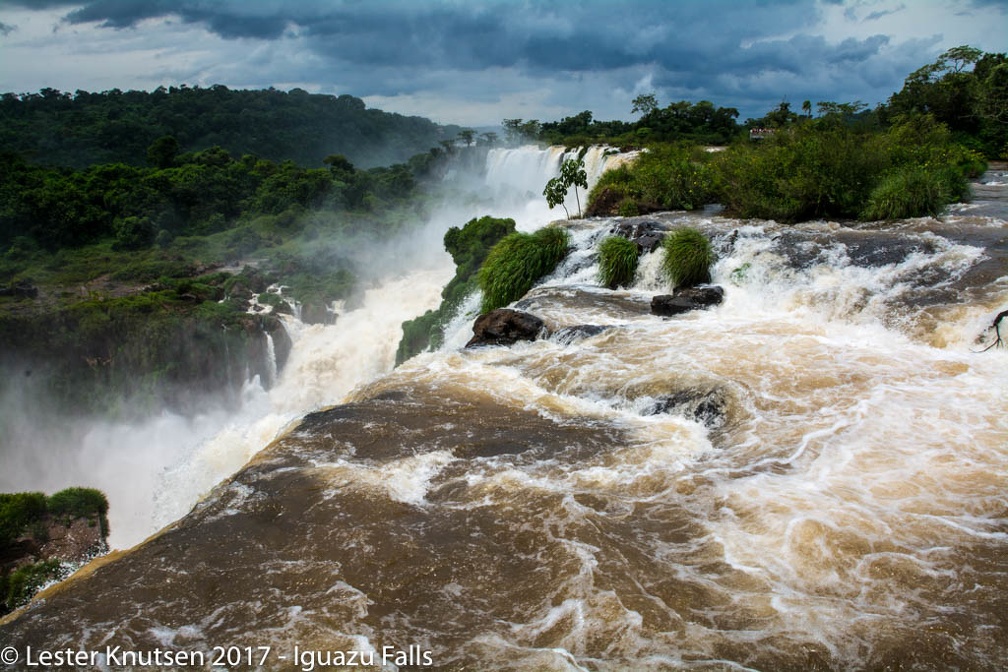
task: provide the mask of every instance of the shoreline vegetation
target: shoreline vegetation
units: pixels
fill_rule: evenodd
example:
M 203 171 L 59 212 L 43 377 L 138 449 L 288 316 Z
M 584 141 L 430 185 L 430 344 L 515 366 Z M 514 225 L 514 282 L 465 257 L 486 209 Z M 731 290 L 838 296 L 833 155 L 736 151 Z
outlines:
M 803 102 L 800 114 L 785 101 L 761 118 L 738 123 L 738 111 L 705 101 L 659 104 L 653 93 L 633 100 L 634 122 L 594 120 L 590 110 L 555 122 L 505 118 L 500 136 L 367 109 L 359 98 L 276 91 L 234 91 L 222 86 L 68 94 L 51 89 L 0 98 L 0 328 L 0 371 L 9 385 L 21 385 L 60 413 L 120 416 L 165 407 L 186 412 L 200 408 L 202 398 L 238 387 L 247 376 L 262 372 L 268 334 L 280 366 L 286 353 L 277 312 L 297 312 L 308 322 L 327 322 L 332 301 L 354 302 L 368 271 L 359 251 L 408 230 L 424 217 L 449 172 L 481 171 L 487 150 L 502 143 L 599 144 L 644 150 L 634 162 L 605 173 L 588 197 L 586 216 L 628 216 L 721 203 L 729 216 L 796 222 L 818 218 L 882 220 L 939 215 L 948 203 L 969 197 L 968 178 L 982 173 L 988 160 L 1008 157 L 1008 57 L 959 46 L 908 76 L 902 90 L 874 109 L 855 103 Z M 486 218 L 479 231 L 452 228 L 457 239 L 444 241 L 459 268 L 441 307 L 407 330 L 397 361 L 437 343 L 446 321 L 479 282 L 479 272 L 494 243 L 515 230 L 504 221 Z M 603 282 L 617 285 L 628 271 L 613 268 Z M 254 301 L 270 309 L 248 312 Z
M 70 487 L 48 496 L 40 492 L 27 492 L 12 494 L 0 494 L 0 616 L 22 606 L 44 585 L 64 578 L 72 572 L 75 564 L 107 551 L 106 541 L 109 530 L 107 516 L 109 505 L 106 495 L 97 489 Z

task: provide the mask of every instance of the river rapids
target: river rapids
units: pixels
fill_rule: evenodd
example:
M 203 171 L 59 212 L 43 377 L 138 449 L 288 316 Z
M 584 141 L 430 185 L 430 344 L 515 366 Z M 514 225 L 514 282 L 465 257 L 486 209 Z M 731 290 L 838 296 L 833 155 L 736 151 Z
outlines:
M 766 670 L 997 669 L 1008 659 L 1008 349 L 977 352 L 992 341 L 991 321 L 1008 306 L 1008 199 L 1004 173 L 988 172 L 972 204 L 956 206 L 947 216 L 853 226 L 821 221 L 795 226 L 729 219 L 714 213 L 666 213 L 642 219 L 703 229 L 719 253 L 712 279 L 726 290 L 723 305 L 673 318 L 650 315 L 650 297 L 669 290 L 658 275 L 658 254 L 644 255 L 634 287 L 614 292 L 598 287 L 596 248 L 616 220 L 571 221 L 573 249 L 562 265 L 517 304 L 543 319 L 554 336 L 509 347 L 462 349 L 472 317 L 460 316 L 443 350 L 417 356 L 391 372 L 360 372 L 359 382 L 294 423 L 197 503 L 192 511 L 136 547 L 99 560 L 0 625 L 0 643 L 42 650 L 194 652 L 240 654 L 227 669 L 352 669 L 351 656 L 389 670 Z M 310 358 L 308 341 L 295 339 L 295 352 L 271 394 L 306 395 L 330 367 L 359 367 L 362 356 Z M 385 320 L 383 338 L 385 362 L 394 352 L 398 322 Z M 398 296 L 430 275 L 397 277 Z M 98 665 L 120 670 L 115 651 Z

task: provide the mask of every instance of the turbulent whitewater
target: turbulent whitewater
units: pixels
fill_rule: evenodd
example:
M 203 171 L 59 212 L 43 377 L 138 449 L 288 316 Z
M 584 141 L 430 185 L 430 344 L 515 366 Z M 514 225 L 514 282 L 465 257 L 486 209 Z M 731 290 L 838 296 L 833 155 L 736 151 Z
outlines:
M 796 226 L 672 212 L 649 218 L 670 227 L 689 224 L 709 234 L 719 254 L 713 281 L 726 289 L 723 305 L 667 320 L 649 314 L 650 297 L 667 291 L 657 272 L 657 255 L 645 255 L 634 287 L 612 292 L 597 286 L 595 249 L 615 220 L 569 223 L 575 248 L 561 266 L 517 304 L 544 319 L 555 337 L 505 348 L 459 349 L 456 334 L 440 352 L 422 354 L 300 419 L 184 517 L 133 550 L 98 563 L 49 592 L 0 628 L 2 642 L 35 649 L 213 651 L 215 647 L 269 647 L 268 659 L 230 669 L 306 669 L 294 651 L 381 657 L 386 648 L 429 653 L 435 669 L 592 670 L 994 669 L 1008 657 L 1008 350 L 973 353 L 996 312 L 1008 308 L 1008 231 L 1004 176 L 989 173 L 976 201 L 944 217 L 851 227 L 823 221 Z M 323 396 L 310 388 L 326 371 L 358 365 L 365 357 L 348 353 L 343 360 L 316 360 L 302 338 L 271 394 Z M 390 660 L 387 670 L 419 664 Z

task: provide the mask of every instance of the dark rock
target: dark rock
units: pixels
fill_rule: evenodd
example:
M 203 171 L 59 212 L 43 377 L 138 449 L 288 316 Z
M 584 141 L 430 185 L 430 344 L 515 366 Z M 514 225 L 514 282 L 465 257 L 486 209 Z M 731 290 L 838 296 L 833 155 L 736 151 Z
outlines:
M 585 213 L 585 217 L 601 217 L 618 215 L 619 205 L 626 197 L 622 191 L 607 185 L 603 185 L 593 193 L 592 198 L 586 207 Z
M 38 294 L 38 288 L 29 282 L 21 281 L 6 287 L 0 288 L 0 296 L 11 296 L 19 298 L 37 298 Z
M 567 327 L 560 329 L 551 334 L 550 339 L 561 344 L 570 344 L 576 341 L 591 337 L 599 334 L 612 328 L 612 325 L 588 325 L 586 324 Z
M 520 340 L 532 341 L 540 337 L 546 330 L 543 321 L 539 318 L 531 314 L 510 309 L 497 309 L 477 318 L 473 326 L 474 337 L 466 344 L 466 348 L 487 345 L 510 345 Z
M 304 324 L 332 324 L 335 320 L 335 314 L 324 305 L 312 302 L 304 302 L 301 307 L 301 319 Z
M 679 288 L 670 295 L 656 295 L 651 301 L 651 313 L 660 316 L 671 316 L 720 304 L 723 300 L 724 290 L 718 286 Z
M 643 411 L 642 415 L 670 414 L 693 419 L 712 429 L 723 427 L 726 421 L 728 401 L 727 396 L 722 390 L 714 388 L 709 390 L 689 389 L 679 391 L 657 398 L 652 406 Z
M 47 520 L 46 531 L 46 540 L 39 550 L 39 555 L 43 560 L 54 559 L 75 562 L 81 562 L 96 555 L 105 553 L 108 549 L 106 540 L 107 532 L 97 520 L 91 517 L 84 516 L 68 521 Z
M 667 228 L 659 222 L 650 220 L 637 222 L 623 221 L 618 223 L 610 229 L 610 234 L 624 237 L 636 243 L 640 252 L 642 253 L 655 251 L 661 244 L 667 233 Z

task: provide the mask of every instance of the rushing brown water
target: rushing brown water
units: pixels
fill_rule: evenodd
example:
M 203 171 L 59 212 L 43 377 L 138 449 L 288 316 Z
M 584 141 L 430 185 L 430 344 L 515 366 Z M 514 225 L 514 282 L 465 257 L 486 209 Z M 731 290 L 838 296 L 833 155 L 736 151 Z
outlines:
M 557 329 L 591 324 L 598 328 L 511 347 L 426 353 L 355 391 L 342 404 L 311 414 L 214 490 L 190 514 L 134 549 L 87 569 L 0 626 L 0 645 L 108 653 L 106 647 L 121 647 L 120 652 L 206 652 L 205 668 L 218 658 L 229 669 L 360 669 L 360 666 L 334 664 L 373 660 L 375 668 L 445 670 L 992 670 L 1008 661 L 1008 349 L 976 354 L 977 340 L 998 311 L 1008 308 L 1004 174 L 988 174 L 983 198 L 943 218 L 844 228 L 831 222 L 786 227 L 774 223 L 669 214 L 659 218 L 672 226 L 685 222 L 704 228 L 721 252 L 714 280 L 726 288 L 725 304 L 668 320 L 648 314 L 649 297 L 662 290 L 655 257 L 645 257 L 632 290 L 610 292 L 595 285 L 594 248 L 611 224 L 596 220 L 572 226 L 577 250 L 519 305 Z M 116 670 L 123 657 L 114 649 L 96 662 Z

